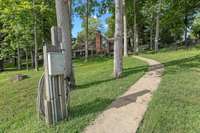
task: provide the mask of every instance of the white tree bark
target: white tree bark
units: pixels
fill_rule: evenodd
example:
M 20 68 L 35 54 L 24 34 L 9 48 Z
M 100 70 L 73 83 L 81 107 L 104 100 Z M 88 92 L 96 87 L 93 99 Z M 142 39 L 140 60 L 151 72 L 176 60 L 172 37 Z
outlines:
M 122 74 L 122 66 L 123 68 L 122 63 L 122 38 L 123 26 L 122 22 L 123 24 L 123 7 L 122 0 L 115 0 L 115 32 L 114 49 L 114 74 L 115 78 L 119 78 Z
M 36 26 L 36 22 L 35 21 L 35 25 L 34 28 L 35 26 L 34 31 L 34 38 L 35 42 L 34 40 L 35 44 L 35 54 L 34 58 L 35 62 L 34 60 L 35 64 L 35 70 L 38 71 L 38 49 L 37 36 Z
M 138 54 L 139 50 L 138 42 L 139 44 L 138 40 L 139 42 L 138 36 L 137 23 L 137 19 L 136 6 L 136 0 L 134 0 L 134 50 L 135 54 Z
M 159 0 L 158 10 L 157 11 L 156 24 L 156 29 L 155 42 L 155 52 L 158 52 L 159 39 L 160 25 L 160 17 L 161 3 L 163 1 Z
M 128 52 L 127 41 L 127 22 L 126 11 L 125 7 L 126 9 L 125 5 L 125 3 L 126 5 L 125 0 L 123 0 L 123 15 L 124 29 L 124 55 L 125 57 L 128 56 Z
M 63 52 L 65 56 L 65 70 L 64 74 L 65 80 L 65 87 L 68 88 L 70 87 L 69 85 L 70 81 L 73 81 L 73 77 L 72 60 L 72 50 L 71 33 L 71 17 L 70 13 L 71 14 L 69 2 L 68 0 L 55 0 L 56 2 L 56 7 L 57 21 L 58 27 L 60 27 L 62 31 L 62 40 L 61 47 L 64 51 Z M 69 91 L 67 88 L 67 97 L 66 99 L 68 104 L 69 104 Z M 67 105 L 68 109 L 70 107 Z M 68 117 L 68 113 L 67 111 L 67 115 Z
M 18 44 L 17 49 L 17 62 L 18 70 L 21 70 L 21 59 L 20 48 Z
M 152 24 L 151 22 L 150 36 L 150 50 L 153 50 L 153 31 L 154 27 L 153 20 L 153 12 L 152 14 L 151 18 L 152 16 L 152 22 L 151 20 Z
M 66 76 L 70 78 L 72 74 L 72 50 L 71 33 L 71 27 L 70 20 L 71 18 L 69 10 L 68 0 L 56 0 L 56 8 L 57 18 L 57 22 L 58 26 L 62 29 L 62 44 L 61 46 L 64 51 L 65 57 L 65 62 L 66 68 L 65 72 Z
M 72 1 L 70 0 L 68 0 L 68 5 L 69 9 L 68 7 L 69 11 L 69 17 L 70 15 L 69 20 L 70 18 L 70 24 L 69 22 L 70 26 L 70 30 L 69 28 L 70 32 L 70 38 L 72 38 L 72 26 L 71 28 L 72 22 L 72 18 L 71 20 L 72 12 Z M 71 85 L 71 89 L 74 89 L 76 84 L 74 72 L 73 65 L 72 63 L 72 69 L 71 67 L 72 71 L 71 69 L 72 72 L 70 78 Z M 72 48 L 71 50 L 71 55 L 72 53 Z M 72 46 L 72 42 L 71 40 L 71 44 Z
M 35 65 L 35 61 L 34 58 L 35 60 L 34 55 L 34 51 L 32 47 L 30 52 L 31 58 L 31 66 L 33 69 Z
M 34 65 L 36 71 L 38 71 L 38 49 L 37 34 L 37 21 L 36 14 L 34 11 L 33 15 L 34 13 L 34 61 L 35 65 L 34 63 L 35 67 Z M 33 9 L 35 6 L 35 0 L 33 0 Z
M 85 17 L 86 21 L 85 19 L 86 27 L 86 36 L 85 49 L 85 61 L 87 61 L 88 57 L 88 24 L 89 10 L 89 3 L 88 2 L 90 1 L 86 0 L 86 16 Z
M 150 33 L 150 50 L 154 49 L 153 48 L 153 30 L 151 26 Z
M 184 41 L 186 47 L 188 47 L 187 39 L 188 35 L 188 23 L 187 25 L 188 21 L 187 23 L 188 19 L 187 13 L 185 13 L 185 17 L 184 22 L 185 26 L 184 33 L 184 39 L 185 43 Z
M 29 61 L 28 63 L 29 59 L 28 54 L 28 50 L 29 49 L 25 48 L 25 52 L 26 62 L 26 69 L 29 70 Z

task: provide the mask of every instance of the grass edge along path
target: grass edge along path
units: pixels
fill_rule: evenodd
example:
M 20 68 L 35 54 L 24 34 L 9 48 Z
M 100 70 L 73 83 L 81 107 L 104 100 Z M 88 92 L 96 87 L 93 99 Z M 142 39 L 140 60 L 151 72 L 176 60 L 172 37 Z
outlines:
M 199 88 L 200 84 L 200 53 L 199 48 L 192 48 L 194 49 L 186 50 L 170 51 L 162 52 L 155 54 L 145 54 L 142 56 L 149 58 L 155 59 L 161 62 L 165 65 L 165 71 L 160 85 L 157 91 L 155 92 L 151 102 L 150 101 L 149 107 L 141 124 L 137 132 L 140 133 L 196 133 L 200 132 L 200 101 L 199 96 L 200 98 L 200 92 Z

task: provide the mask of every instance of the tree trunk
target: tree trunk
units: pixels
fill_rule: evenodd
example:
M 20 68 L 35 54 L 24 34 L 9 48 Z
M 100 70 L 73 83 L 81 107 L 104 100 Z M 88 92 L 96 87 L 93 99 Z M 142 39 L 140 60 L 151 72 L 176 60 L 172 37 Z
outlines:
M 135 54 L 138 54 L 139 50 L 138 42 L 139 44 L 138 40 L 139 42 L 138 35 L 137 22 L 137 15 L 136 10 L 137 12 L 136 7 L 136 0 L 134 0 L 134 50 Z
M 18 45 L 17 50 L 17 66 L 18 70 L 21 70 L 21 60 L 20 49 Z
M 0 59 L 0 72 L 3 71 L 4 71 L 4 64 L 3 59 Z
M 153 22 L 154 22 L 153 19 L 155 17 L 153 15 L 151 16 L 152 17 L 152 21 L 151 21 L 151 29 L 150 29 L 150 50 L 153 50 L 153 29 L 154 29 L 154 23 Z M 153 13 L 152 13 L 153 14 Z
M 153 50 L 153 27 L 151 27 L 150 32 L 150 50 Z
M 125 0 L 123 0 L 123 14 L 124 28 L 124 55 L 125 57 L 128 56 L 128 52 L 127 43 L 127 22 L 126 11 L 125 7 L 126 9 L 126 5 Z
M 130 39 L 131 46 L 131 50 L 132 48 L 131 52 L 134 52 L 134 40 L 132 36 Z
M 29 70 L 29 66 L 28 57 L 28 49 L 26 47 L 25 51 L 26 61 L 26 69 Z
M 72 5 L 72 1 L 70 0 L 68 0 L 69 13 L 69 17 L 70 23 L 69 21 L 70 29 L 69 27 L 70 33 L 70 38 L 72 38 L 72 26 L 71 28 L 72 24 L 72 18 L 71 20 L 72 12 L 72 7 L 71 9 Z M 74 72 L 73 63 L 72 65 L 71 72 L 72 70 L 71 74 L 70 78 L 71 77 L 70 79 L 71 89 L 74 89 L 76 85 L 75 76 Z M 72 55 L 72 51 L 71 49 L 71 53 Z M 72 46 L 72 43 L 71 44 Z
M 33 15 L 34 13 L 34 46 L 35 44 L 34 48 L 34 52 L 35 52 L 34 56 L 35 70 L 38 71 L 38 48 L 37 33 L 37 17 L 35 11 L 34 11 Z M 35 6 L 35 0 L 33 0 L 33 9 Z
M 188 29 L 187 31 L 188 23 L 187 25 L 188 21 L 187 23 L 188 19 L 187 14 L 185 14 L 184 25 L 185 23 L 184 36 L 184 42 L 186 47 L 188 47 L 188 43 L 187 39 L 188 33 Z
M 161 0 L 159 0 L 159 4 L 157 13 L 156 22 L 156 29 L 155 42 L 155 52 L 158 52 L 159 48 L 158 47 L 159 43 L 159 39 L 160 25 L 160 16 L 161 4 Z
M 86 36 L 85 49 L 85 61 L 87 61 L 88 57 L 88 19 L 89 13 L 88 15 L 89 5 L 88 0 L 85 2 L 87 2 L 86 5 L 86 22 L 85 20 L 86 24 Z
M 66 83 L 67 85 L 72 84 L 73 84 L 74 80 L 72 65 L 72 49 L 71 32 L 71 25 L 70 20 L 71 22 L 70 8 L 69 1 L 63 0 L 56 0 L 56 6 L 57 22 L 58 26 L 62 29 L 62 46 L 61 44 L 62 49 L 64 49 L 65 61 L 65 74 L 64 74 L 66 79 L 68 79 L 67 83 Z
M 122 74 L 122 67 L 123 69 L 122 62 L 122 39 L 123 23 L 122 25 L 123 21 L 123 17 L 122 19 L 123 13 L 123 8 L 122 1 L 120 0 L 115 0 L 115 32 L 114 49 L 114 74 L 115 78 L 119 78 Z
M 15 51 L 14 61 L 14 65 L 17 69 L 17 51 Z
M 31 66 L 33 69 L 35 65 L 35 61 L 34 58 L 35 60 L 34 55 L 34 51 L 32 50 L 30 50 L 31 58 Z

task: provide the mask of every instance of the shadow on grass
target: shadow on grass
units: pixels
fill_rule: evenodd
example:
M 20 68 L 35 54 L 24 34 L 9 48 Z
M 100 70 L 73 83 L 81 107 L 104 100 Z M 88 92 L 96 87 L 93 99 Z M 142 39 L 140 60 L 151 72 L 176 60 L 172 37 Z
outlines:
M 162 63 L 162 64 L 150 66 L 149 68 L 149 72 L 150 71 L 162 68 L 164 64 L 164 68 L 165 68 L 169 69 L 167 71 L 166 70 L 164 74 L 168 73 L 173 74 L 177 72 L 180 72 L 180 70 L 185 71 L 187 71 L 192 68 L 199 68 L 199 73 L 200 71 L 200 55 L 196 55 L 196 56 L 189 57 L 176 60 L 174 60 Z
M 104 57 L 97 56 L 93 56 L 95 57 L 89 57 L 87 61 L 88 62 L 85 62 L 85 58 L 84 57 L 82 58 L 78 58 L 73 60 L 73 63 L 79 64 L 77 65 L 79 66 L 92 63 L 92 64 L 96 63 L 100 63 L 108 61 L 113 58 L 109 57 L 102 56 Z
M 168 71 L 164 72 L 167 73 L 173 74 L 181 70 L 186 71 L 187 71 L 192 68 L 200 68 L 200 55 L 196 55 L 198 56 L 195 56 L 187 58 L 179 59 L 180 60 L 175 60 L 163 63 L 164 66 L 167 67 L 168 67 Z M 176 67 L 174 68 L 171 67 Z M 172 68 L 169 68 L 170 67 Z
M 148 70 L 148 66 L 140 66 L 136 67 L 130 68 L 125 68 L 123 71 L 122 78 L 124 78 L 135 73 L 138 73 L 142 71 L 147 71 Z
M 72 107 L 70 111 L 71 112 L 70 119 L 73 119 L 78 117 L 82 117 L 86 115 L 97 113 L 101 112 L 107 108 L 107 109 L 112 108 L 119 108 L 127 105 L 131 103 L 136 102 L 137 98 L 151 92 L 148 90 L 144 90 L 122 97 L 121 97 L 114 102 L 113 103 L 113 104 L 109 106 L 109 104 L 111 104 L 114 99 L 104 98 L 98 98 L 90 102 L 83 104 L 77 105 Z M 175 60 L 164 63 L 162 64 L 167 67 L 176 66 L 181 68 L 182 69 L 186 70 L 192 67 L 199 67 L 200 69 L 200 55 L 192 57 L 186 58 L 184 58 L 179 60 Z M 134 73 L 141 72 L 139 71 L 144 71 L 148 68 L 145 66 L 139 66 L 141 67 L 130 68 L 124 69 L 124 73 L 122 77 L 123 78 L 128 76 Z M 111 79 L 107 79 L 93 82 L 86 84 L 78 86 L 79 88 L 77 89 L 81 89 L 89 87 L 93 85 L 95 85 L 111 81 L 116 79 L 112 78 Z M 159 66 L 155 68 L 158 69 L 162 66 Z
M 82 117 L 82 116 L 91 114 L 101 112 L 107 108 L 105 107 L 109 107 L 106 109 L 115 108 L 119 108 L 127 105 L 131 103 L 136 102 L 137 98 L 151 92 L 148 90 L 144 90 L 142 91 L 136 92 L 126 96 L 121 97 L 115 101 L 113 100 L 115 99 L 104 99 L 98 98 L 93 101 L 88 103 L 75 106 L 70 109 L 71 115 L 70 114 L 70 119 L 73 119 L 77 117 Z M 113 103 L 111 102 L 114 101 Z M 108 106 L 109 105 L 111 106 Z
M 113 103 L 110 107 L 109 105 L 109 108 L 118 108 L 128 105 L 128 104 L 136 102 L 137 98 L 144 95 L 151 92 L 149 91 L 151 90 L 141 90 L 143 91 L 136 92 L 126 96 L 121 97 L 114 102 Z
M 82 117 L 82 116 L 94 113 L 97 113 L 102 111 L 115 99 L 104 99 L 99 98 L 95 99 L 95 100 L 88 103 L 75 106 L 70 109 L 71 114 L 70 115 L 70 119 L 73 119 L 77 117 Z
M 5 70 L 1 71 L 0 72 L 8 72 L 17 71 L 21 71 L 15 68 L 5 68 L 3 69 Z
M 177 46 L 170 46 L 172 47 L 162 48 L 157 52 L 156 52 L 153 50 L 146 50 L 140 53 L 145 54 L 151 54 L 164 53 L 173 52 L 179 50 L 191 50 L 192 48 L 199 49 L 200 49 L 200 46 L 193 46 L 189 47 L 181 46 L 175 47 Z
M 127 68 L 123 70 L 123 74 L 121 78 L 124 78 L 129 76 L 130 75 L 135 74 L 133 73 L 138 73 L 142 71 L 146 71 L 147 70 L 147 66 L 138 66 L 140 67 L 128 68 Z M 111 79 L 106 79 L 92 82 L 85 84 L 81 85 L 77 85 L 76 88 L 77 89 L 84 89 L 94 85 L 98 85 L 102 83 L 104 83 L 109 82 L 117 79 L 114 78 L 109 78 Z

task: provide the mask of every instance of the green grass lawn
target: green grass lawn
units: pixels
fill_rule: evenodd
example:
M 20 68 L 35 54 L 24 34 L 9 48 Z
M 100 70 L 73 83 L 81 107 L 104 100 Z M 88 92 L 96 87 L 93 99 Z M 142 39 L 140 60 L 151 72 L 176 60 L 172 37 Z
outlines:
M 41 75 L 42 71 L 36 72 L 32 70 L 30 71 L 9 71 L 0 73 L 0 132 L 6 132 L 31 133 L 48 132 L 56 133 L 54 132 L 64 133 L 68 132 L 71 133 L 76 132 L 80 132 L 85 127 L 101 112 L 118 96 L 127 90 L 127 88 L 136 82 L 144 73 L 148 69 L 146 64 L 130 57 L 124 59 L 124 73 L 122 78 L 117 80 L 113 79 L 112 73 L 113 65 L 111 58 L 100 58 L 90 59 L 88 63 L 82 63 L 84 61 L 76 60 L 74 65 L 75 67 L 75 73 L 77 81 L 77 88 L 71 92 L 71 103 L 70 116 L 69 121 L 64 121 L 59 123 L 53 127 L 49 127 L 42 121 L 38 120 L 36 110 L 36 103 L 37 83 Z M 12 76 L 20 73 L 26 74 L 31 77 L 21 82 L 12 83 L 8 80 Z
M 158 60 L 165 65 L 165 70 L 162 81 L 158 89 L 154 94 L 152 101 L 150 103 L 148 110 L 145 115 L 144 119 L 137 133 L 200 133 L 200 51 L 197 47 L 189 50 L 169 51 L 165 51 L 155 54 L 145 54 L 142 56 Z

